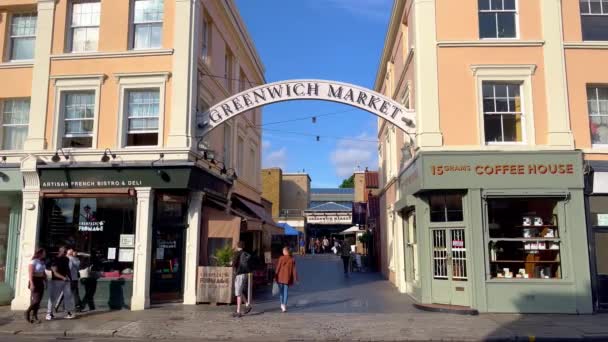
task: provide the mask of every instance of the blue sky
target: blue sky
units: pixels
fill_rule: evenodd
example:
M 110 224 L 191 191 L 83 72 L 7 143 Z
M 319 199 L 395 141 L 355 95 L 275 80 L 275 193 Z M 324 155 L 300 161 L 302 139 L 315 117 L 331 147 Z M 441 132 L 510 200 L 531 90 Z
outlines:
M 373 88 L 393 0 L 235 0 L 266 68 L 266 78 L 268 82 L 300 78 L 310 78 L 334 80 L 355 84 L 369 88 Z M 310 175 L 314 187 L 336 187 L 358 167 L 362 170 L 366 167 L 377 169 L 377 150 L 376 117 L 368 113 L 345 105 L 319 101 L 294 101 L 270 105 L 263 108 L 263 167 L 279 166 L 286 172 L 301 172 L 304 168 Z M 314 116 L 319 116 L 315 125 L 311 119 L 281 123 L 276 122 Z M 315 135 L 320 135 L 320 142 L 316 141 Z

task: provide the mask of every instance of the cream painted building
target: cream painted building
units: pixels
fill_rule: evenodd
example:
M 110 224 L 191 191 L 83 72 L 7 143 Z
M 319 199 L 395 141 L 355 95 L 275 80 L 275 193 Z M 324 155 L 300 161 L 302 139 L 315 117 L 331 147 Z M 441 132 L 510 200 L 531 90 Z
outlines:
M 203 137 L 203 112 L 210 106 L 244 89 L 265 83 L 264 68 L 234 1 L 194 0 L 2 0 L 0 6 L 0 172 L 7 175 L 0 184 L 0 191 L 8 193 L 0 202 L 0 244 L 7 243 L 9 251 L 0 262 L 0 271 L 14 292 L 12 309 L 24 309 L 29 303 L 27 265 L 36 247 L 45 247 L 52 257 L 59 245 L 72 246 L 89 255 L 82 260 L 99 274 L 96 304 L 143 309 L 155 301 L 178 300 L 188 304 L 196 304 L 197 267 L 208 262 L 211 249 L 243 239 L 249 244 L 261 246 L 266 219 L 261 202 L 260 160 L 261 154 L 261 110 L 257 109 L 234 119 Z M 112 302 L 110 290 L 117 282 L 121 283 L 123 301 Z M 4 280 L 0 277 L 0 298 Z
M 601 194 L 608 193 L 604 173 L 608 168 L 597 161 L 606 159 L 603 141 L 607 78 L 601 67 L 608 38 L 605 22 L 608 6 L 598 1 L 578 0 L 395 0 L 374 89 L 416 111 L 416 135 L 409 136 L 380 118 L 378 123 L 381 211 L 382 271 L 401 292 L 409 294 L 420 305 L 442 304 L 470 312 L 555 312 L 588 313 L 608 298 L 603 277 L 606 273 L 605 236 L 607 206 Z M 595 183 L 589 187 L 589 171 L 595 171 Z M 591 201 L 591 213 L 586 214 L 585 201 Z M 586 221 L 592 240 L 587 240 Z

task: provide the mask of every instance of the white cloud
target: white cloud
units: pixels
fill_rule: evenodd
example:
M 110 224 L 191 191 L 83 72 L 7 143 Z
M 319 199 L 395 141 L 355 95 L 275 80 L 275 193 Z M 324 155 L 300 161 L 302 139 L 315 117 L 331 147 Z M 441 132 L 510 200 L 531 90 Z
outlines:
M 340 140 L 337 145 L 335 150 L 330 154 L 330 159 L 335 169 L 336 175 L 342 178 L 348 178 L 355 170 L 363 170 L 367 167 L 370 169 L 376 169 L 378 162 L 377 147 L 378 145 L 375 138 L 365 133 L 351 139 L 353 140 L 346 139 Z
M 266 151 L 267 148 L 265 148 L 263 160 L 263 167 L 265 168 L 274 167 L 278 167 L 284 170 L 286 169 L 287 161 L 287 148 L 285 147 L 280 148 L 280 149 L 272 151 Z
M 262 145 L 263 150 L 265 150 L 271 147 L 271 145 L 270 141 L 266 140 L 263 140 Z
M 318 4 L 321 3 L 351 12 L 352 14 L 376 20 L 388 18 L 390 16 L 393 0 L 328 0 L 321 2 L 317 0 L 313 1 Z

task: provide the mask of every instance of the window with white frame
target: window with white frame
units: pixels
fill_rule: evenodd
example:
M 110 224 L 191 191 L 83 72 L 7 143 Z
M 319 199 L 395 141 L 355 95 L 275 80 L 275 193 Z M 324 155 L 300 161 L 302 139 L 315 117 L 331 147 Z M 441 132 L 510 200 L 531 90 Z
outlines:
M 522 108 L 521 89 L 522 83 L 482 81 L 484 134 L 486 143 L 512 143 L 523 142 L 523 124 L 524 114 Z
M 126 146 L 156 146 L 159 142 L 159 128 L 160 106 L 160 88 L 148 88 L 146 89 L 128 89 L 125 94 L 126 102 L 126 106 L 125 111 L 127 127 Z
M 93 140 L 95 116 L 95 91 L 67 91 L 62 93 L 63 130 L 63 136 L 61 142 L 61 147 L 66 148 L 90 148 L 93 144 Z
M 34 13 L 29 13 L 25 14 L 16 14 L 12 15 L 10 29 L 10 60 L 30 60 L 34 58 L 34 54 L 36 34 L 36 27 L 37 15 Z
M 209 61 L 210 52 L 211 32 L 211 23 L 209 19 L 205 16 L 203 16 L 202 37 L 202 57 L 204 61 L 208 63 Z
M 593 144 L 608 144 L 608 86 L 588 86 L 587 89 L 588 105 L 588 109 L 590 126 L 591 140 Z
M 237 166 L 238 174 L 244 174 L 243 169 L 244 171 L 244 151 L 245 145 L 244 140 L 240 135 L 237 140 Z
M 480 38 L 516 38 L 517 34 L 517 13 L 516 4 L 517 0 L 478 0 L 479 20 L 479 30 Z
M 608 40 L 608 1 L 604 0 L 579 0 L 580 2 L 581 21 L 583 40 L 590 41 L 604 41 Z
M 227 47 L 226 46 L 225 57 L 225 63 L 224 76 L 225 86 L 229 93 L 232 93 L 233 89 L 233 55 L 229 48 Z
M 100 16 L 100 1 L 74 1 L 72 4 L 70 32 L 71 39 L 70 42 L 71 52 L 87 52 L 96 51 L 98 47 Z
M 30 98 L 23 98 L 21 99 L 8 99 L 3 101 L 1 105 L 2 111 L 2 115 L 0 119 L 1 129 L 2 143 L 1 150 L 22 150 L 24 142 L 27 137 L 29 120 L 30 106 Z
M 232 125 L 228 124 L 229 123 L 224 123 L 224 135 L 223 152 L 224 164 L 227 168 L 231 168 L 233 164 L 232 161 L 232 150 L 233 144 Z
M 134 4 L 133 17 L 133 49 L 145 49 L 160 48 L 162 44 L 162 34 L 164 10 L 164 4 L 163 0 L 135 0 Z

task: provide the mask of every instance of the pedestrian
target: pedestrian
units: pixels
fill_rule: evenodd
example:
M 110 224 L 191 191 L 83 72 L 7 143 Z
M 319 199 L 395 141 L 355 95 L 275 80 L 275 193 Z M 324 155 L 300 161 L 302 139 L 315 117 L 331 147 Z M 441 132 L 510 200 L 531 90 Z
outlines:
M 299 252 L 300 250 L 300 255 L 305 255 L 306 250 L 305 245 L 305 240 L 304 238 L 300 238 L 299 247 L 300 245 Z
M 315 240 L 316 239 L 312 238 L 311 237 L 309 245 L 310 253 L 313 255 L 315 255 Z
M 321 244 L 319 239 L 317 238 L 315 241 L 315 247 L 316 253 L 321 253 Z
M 66 247 L 61 246 L 58 250 L 58 255 L 51 261 L 51 271 L 52 275 L 49 284 L 49 297 L 47 307 L 46 321 L 54 320 L 53 310 L 59 298 L 61 293 L 63 293 L 63 300 L 67 313 L 65 317 L 67 319 L 71 319 L 75 318 L 74 311 L 75 308 L 74 301 L 71 290 L 71 277 L 70 273 L 69 260 L 66 254 Z
M 340 254 L 343 262 L 344 272 L 345 277 L 349 277 L 349 270 L 351 253 L 351 249 L 350 245 L 347 241 L 346 239 L 342 242 Z
M 90 312 L 91 311 L 95 310 L 95 305 L 94 298 L 97 286 L 97 282 L 98 274 L 96 267 L 91 260 L 91 264 L 86 269 L 82 270 L 80 280 L 85 292 L 83 297 L 81 301 L 81 310 L 84 310 L 85 306 L 88 306 Z
M 28 308 L 25 312 L 25 319 L 30 323 L 41 323 L 38 317 L 38 313 L 44 292 L 46 279 L 45 264 L 46 253 L 44 249 L 42 248 L 36 250 L 28 267 L 29 279 L 28 287 L 31 291 L 30 304 Z
M 291 250 L 287 247 L 283 247 L 283 255 L 279 259 L 277 263 L 277 267 L 276 271 L 275 280 L 279 287 L 279 292 L 281 308 L 282 312 L 287 312 L 288 292 L 288 288 L 298 281 L 295 259 L 292 255 Z
M 250 266 L 251 255 L 247 252 L 243 250 L 244 246 L 244 241 L 239 241 L 237 245 L 237 249 L 234 255 L 232 264 L 235 275 L 235 295 L 237 298 L 237 306 L 236 311 L 233 315 L 233 317 L 242 317 L 243 314 L 247 314 L 252 310 L 251 299 L 245 293 L 248 275 L 251 271 Z M 244 302 L 245 306 L 244 313 L 241 313 L 241 303 Z
M 327 237 L 324 237 L 322 244 L 323 242 L 323 253 L 328 253 L 329 251 L 329 241 Z
M 75 304 L 76 311 L 80 312 L 82 309 L 79 292 L 79 281 L 80 277 L 79 275 L 80 267 L 81 263 L 77 252 L 74 248 L 69 248 L 66 254 L 69 260 L 70 275 L 71 283 L 70 285 Z

